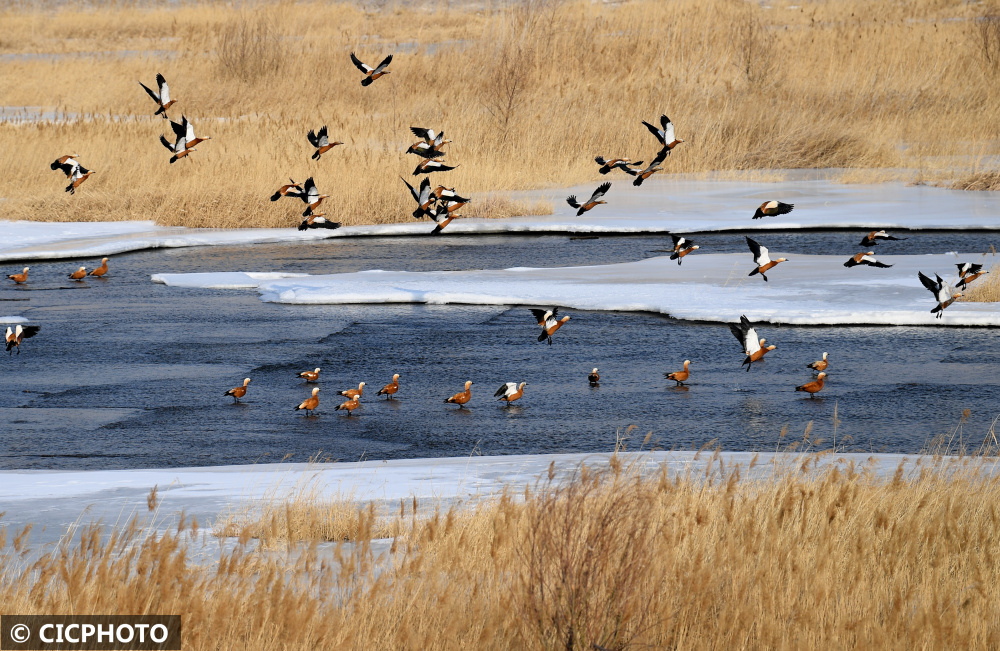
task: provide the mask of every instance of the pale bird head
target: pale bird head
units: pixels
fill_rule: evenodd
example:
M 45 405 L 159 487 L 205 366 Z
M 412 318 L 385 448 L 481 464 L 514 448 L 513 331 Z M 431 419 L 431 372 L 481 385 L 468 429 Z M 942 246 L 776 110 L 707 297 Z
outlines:
M 250 383 L 251 379 L 249 378 L 245 378 L 244 381 L 243 385 L 246 386 Z
M 318 388 L 313 388 L 312 393 L 313 396 L 316 396 L 318 393 L 320 389 Z
M 696 250 L 700 248 L 700 246 L 699 245 L 695 245 L 690 247 L 690 250 Z
M 103 257 L 101 261 L 102 263 L 106 263 L 108 260 L 108 258 L 107 257 Z
M 788 259 L 784 258 L 779 258 L 774 262 L 778 263 L 786 261 L 788 261 Z
M 315 368 L 314 371 L 314 373 L 318 373 L 322 370 L 319 368 Z
M 685 360 L 684 362 L 684 366 L 686 367 L 691 363 L 690 360 Z
M 364 382 L 360 382 L 359 385 L 359 389 L 365 386 L 366 383 Z
M 521 382 L 519 386 L 519 389 L 523 389 L 529 383 L 525 382 Z
M 826 373 L 824 372 L 822 372 L 817 375 L 817 379 L 822 379 L 826 377 Z
M 598 372 L 598 368 L 595 367 L 592 371 L 592 373 L 596 373 Z
M 27 273 L 30 267 L 27 267 L 23 268 L 23 273 Z
M 342 145 L 345 143 L 338 141 L 336 141 L 331 144 L 334 146 Z
M 769 351 L 776 349 L 776 346 L 774 345 L 770 345 L 765 348 Z
M 829 353 L 825 352 L 823 354 L 823 360 L 826 361 Z
M 865 254 L 869 256 L 874 256 L 874 252 L 872 251 L 870 251 Z
M 394 374 L 393 377 L 393 381 L 395 381 L 399 379 L 400 375 L 398 374 Z
M 564 323 L 571 319 L 569 315 L 562 317 L 561 322 Z
M 468 390 L 468 388 L 474 384 L 472 381 L 467 381 L 465 385 L 466 386 L 466 390 Z

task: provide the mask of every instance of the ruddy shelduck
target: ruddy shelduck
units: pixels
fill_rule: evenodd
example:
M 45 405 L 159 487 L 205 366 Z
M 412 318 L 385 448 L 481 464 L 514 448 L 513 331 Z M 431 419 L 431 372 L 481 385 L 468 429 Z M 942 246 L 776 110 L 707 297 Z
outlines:
M 935 275 L 936 280 L 932 280 L 921 272 L 918 271 L 918 277 L 921 282 L 927 289 L 933 293 L 938 304 L 931 311 L 932 314 L 936 314 L 936 318 L 941 318 L 943 315 L 943 311 L 963 295 L 961 292 L 954 292 L 950 286 L 939 275 Z
M 251 380 L 250 378 L 245 378 L 242 386 L 238 386 L 230 389 L 223 394 L 225 396 L 230 396 L 234 398 L 234 403 L 239 402 L 239 399 L 245 396 L 247 391 L 247 386 Z
M 175 134 L 175 142 L 171 143 L 162 133 L 159 139 L 161 143 L 172 155 L 169 162 L 172 164 L 181 158 L 187 156 L 189 152 L 186 145 L 186 129 L 183 124 L 170 121 L 171 127 Z
M 309 383 L 316 382 L 318 379 L 321 369 L 318 367 L 311 371 L 304 371 L 297 374 L 297 377 L 304 379 Z
M 387 70 L 393 58 L 392 54 L 388 55 L 377 67 L 373 68 L 359 60 L 353 52 L 350 55 L 351 60 L 355 66 L 366 75 L 361 81 L 361 85 L 366 87 L 370 85 L 377 79 L 391 72 Z
M 608 203 L 600 199 L 608 192 L 611 186 L 611 182 L 605 182 L 599 186 L 593 193 L 589 200 L 585 204 L 580 204 L 577 200 L 576 195 L 570 195 L 566 200 L 571 207 L 578 209 L 576 214 L 579 216 L 599 205 Z
M 302 214 L 303 218 L 308 217 L 313 214 L 326 198 L 329 198 L 329 195 L 321 194 L 315 184 L 313 177 L 309 177 L 304 184 L 303 188 L 303 192 L 300 196 L 303 202 L 307 204 L 307 208 Z
M 600 174 L 605 175 L 609 173 L 612 169 L 619 169 L 627 173 L 635 175 L 632 167 L 637 167 L 642 165 L 644 161 L 637 161 L 633 162 L 628 158 L 616 158 L 607 160 L 601 156 L 596 156 L 595 161 L 601 166 L 598 170 Z
M 684 382 L 688 380 L 690 374 L 689 370 L 690 360 L 685 360 L 683 364 L 683 370 L 665 374 L 665 377 L 676 382 L 676 386 L 682 386 Z
M 751 219 L 759 219 L 768 216 L 775 216 L 789 213 L 794 209 L 794 205 L 772 200 L 762 203 L 756 210 Z
M 24 267 L 21 273 L 8 275 L 7 278 L 13 281 L 17 284 L 25 283 L 28 279 L 28 272 L 31 267 Z
M 461 218 L 463 215 L 450 215 L 444 219 L 437 222 L 435 228 L 431 231 L 430 235 L 440 235 L 444 228 L 448 226 L 454 219 Z
M 595 386 L 599 384 L 600 380 L 599 370 L 595 367 L 588 375 L 588 381 L 591 386 Z
M 108 258 L 104 257 L 101 261 L 101 265 L 98 267 L 90 271 L 88 275 L 90 276 L 99 277 L 104 276 L 108 271 Z
M 327 220 L 324 213 L 313 213 L 301 222 L 297 228 L 300 232 L 310 229 L 335 229 L 340 228 L 342 224 L 339 222 L 334 222 Z
M 6 344 L 6 351 L 12 355 L 12 349 L 16 347 L 18 355 L 20 354 L 20 346 L 23 340 L 35 336 L 40 330 L 40 326 L 34 325 L 25 326 L 17 325 L 13 331 L 9 326 L 6 330 L 6 334 L 5 338 Z
M 862 265 L 880 268 L 889 268 L 893 266 L 888 264 L 882 263 L 875 259 L 873 250 L 856 254 L 850 258 L 843 265 L 848 268 L 852 267 Z
M 542 328 L 542 332 L 537 339 L 538 343 L 547 340 L 550 346 L 552 341 L 552 335 L 564 325 L 571 317 L 565 316 L 557 320 L 558 310 L 558 306 L 547 310 L 539 308 L 534 308 L 530 310 L 537 322 Z
M 87 276 L 86 267 L 82 266 L 72 273 L 68 275 L 69 278 L 75 280 L 82 280 Z
M 457 168 L 459 165 L 453 166 L 447 165 L 442 158 L 438 157 L 433 158 L 426 158 L 419 163 L 415 169 L 412 175 L 417 176 L 421 174 L 430 174 L 434 172 L 439 172 L 450 171 Z
M 308 416 L 318 407 L 319 401 L 318 394 L 320 390 L 318 387 L 312 388 L 312 395 L 292 410 L 305 410 Z
M 443 146 L 453 141 L 444 138 L 444 132 L 437 133 L 432 129 L 417 127 L 410 127 L 411 132 L 422 140 L 411 145 L 405 152 L 415 154 L 427 158 L 432 158 L 443 154 Z
M 445 403 L 458 404 L 460 409 L 471 400 L 471 387 L 474 383 L 468 380 L 465 384 L 465 390 L 450 397 L 444 400 Z
M 664 157 L 670 154 L 673 148 L 685 141 L 682 139 L 676 139 L 674 125 L 665 114 L 660 117 L 660 129 L 645 121 L 641 123 L 655 136 L 657 140 L 663 147 L 660 153 Z
M 376 395 L 385 395 L 387 400 L 392 399 L 399 389 L 399 374 L 394 374 L 391 382 L 378 391 Z
M 961 263 L 956 265 L 959 271 L 959 280 L 956 284 L 956 287 L 964 288 L 973 281 L 990 272 L 982 270 L 983 264 L 965 263 Z
M 347 416 L 351 418 L 353 410 L 358 408 L 360 405 L 359 396 L 353 396 L 353 397 L 339 405 L 339 406 L 335 408 L 335 411 L 344 410 L 347 412 Z
M 768 352 L 777 348 L 774 345 L 763 347 L 766 339 L 759 338 L 754 326 L 749 321 L 745 315 L 742 315 L 739 324 L 730 324 L 731 331 L 740 343 L 746 356 L 741 366 L 746 365 L 748 373 L 754 362 L 758 361 Z
M 323 125 L 317 132 L 310 130 L 307 134 L 307 138 L 312 146 L 316 149 L 311 158 L 314 160 L 319 160 L 323 154 L 339 145 L 343 145 L 345 143 L 338 141 L 329 142 L 328 131 L 327 125 Z
M 815 361 L 806 366 L 816 372 L 820 372 L 825 371 L 828 367 L 828 353 L 824 352 L 821 360 Z
M 456 193 L 454 188 L 448 188 L 439 185 L 431 192 L 440 200 L 451 202 L 455 202 L 463 204 L 469 203 L 472 200 L 461 196 Z
M 496 391 L 494 395 L 499 400 L 506 401 L 505 408 L 510 406 L 511 403 L 519 399 L 523 396 L 523 389 L 528 383 L 522 381 L 519 385 L 515 382 L 507 382 Z
M 276 201 L 285 196 L 292 198 L 301 198 L 303 194 L 302 184 L 294 181 L 294 179 L 289 179 L 291 183 L 281 186 L 270 198 L 271 202 Z
M 341 395 L 350 398 L 361 397 L 366 383 L 364 382 L 360 382 L 357 389 L 351 389 L 338 392 L 340 396 Z
M 877 245 L 881 240 L 896 241 L 904 240 L 908 238 L 899 238 L 888 235 L 885 230 L 881 230 L 869 232 L 859 244 L 859 246 L 866 247 Z
M 800 391 L 809 393 L 811 398 L 824 388 L 824 380 L 827 374 L 821 371 L 817 376 L 816 380 L 796 387 L 795 391 Z
M 750 276 L 760 274 L 766 283 L 768 280 L 765 273 L 782 262 L 787 261 L 787 258 L 779 258 L 773 261 L 769 258 L 768 249 L 750 238 L 745 236 L 746 241 L 749 248 L 753 254 L 756 267 L 747 275 Z
M 663 170 L 663 167 L 655 163 L 649 164 L 649 166 L 642 170 L 630 170 L 630 174 L 636 177 L 633 181 L 633 185 L 637 187 L 641 186 L 644 181 L 655 172 Z
M 674 249 L 670 256 L 670 260 L 677 260 L 678 265 L 681 265 L 683 257 L 700 248 L 700 246 L 694 244 L 693 242 L 682 236 L 675 235 L 671 235 L 674 243 Z
M 419 191 L 410 184 L 402 177 L 399 177 L 407 187 L 413 198 L 417 203 L 417 207 L 411 214 L 416 219 L 420 219 L 424 217 L 433 215 L 433 207 L 439 198 L 431 191 L 429 178 L 425 177 L 422 181 L 419 187 Z
M 70 183 L 64 191 L 74 194 L 77 187 L 93 174 L 93 171 L 82 167 L 77 160 L 78 156 L 74 154 L 62 156 L 49 165 L 52 170 L 60 170 L 70 179 Z
M 165 79 L 162 74 L 157 73 L 156 80 L 159 92 L 155 92 L 151 89 L 141 82 L 138 82 L 142 87 L 157 104 L 158 108 L 154 115 L 161 115 L 165 120 L 168 117 L 166 111 L 177 101 L 170 97 L 169 88 Z
M 189 121 L 186 117 L 182 116 L 182 120 L 185 128 L 185 145 L 188 150 L 193 150 L 194 147 L 201 143 L 211 139 L 211 136 L 201 137 L 196 137 L 194 130 L 193 123 Z

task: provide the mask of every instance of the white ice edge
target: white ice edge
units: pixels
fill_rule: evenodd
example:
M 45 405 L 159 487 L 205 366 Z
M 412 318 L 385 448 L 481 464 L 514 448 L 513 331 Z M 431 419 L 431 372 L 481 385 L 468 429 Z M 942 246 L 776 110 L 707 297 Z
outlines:
M 255 281 L 256 273 L 154 274 L 153 281 L 173 287 L 200 288 L 256 287 L 263 301 L 291 304 L 350 304 L 397 303 L 559 306 L 581 310 L 656 312 L 679 319 L 712 322 L 736 322 L 743 313 L 753 321 L 799 325 L 911 325 L 1000 326 L 1000 303 L 954 303 L 939 320 L 930 313 L 935 298 L 918 281 L 917 270 L 932 276 L 936 273 L 955 284 L 957 262 L 984 262 L 983 255 L 926 255 L 876 256 L 893 268 L 843 267 L 848 256 L 814 256 L 772 253 L 772 258 L 785 257 L 790 259 L 768 272 L 769 283 L 746 274 L 753 268 L 751 254 L 694 254 L 687 256 L 680 267 L 665 256 L 634 262 L 599 266 L 471 271 L 405 272 L 380 270 Z M 987 267 L 995 258 L 987 257 Z
M 789 230 L 812 228 L 889 229 L 1000 230 L 1000 192 L 972 192 L 894 183 L 871 185 L 845 185 L 823 180 L 764 183 L 653 177 L 640 188 L 631 187 L 630 179 L 608 175 L 613 184 L 607 203 L 579 217 L 563 200 L 569 193 L 588 194 L 597 183 L 566 189 L 516 193 L 517 198 L 549 200 L 555 208 L 552 215 L 493 220 L 463 219 L 454 221 L 445 232 L 452 234 L 554 233 L 586 233 L 609 234 L 718 231 Z M 311 241 L 345 237 L 370 236 L 412 236 L 429 234 L 434 225 L 426 220 L 395 224 L 344 227 L 336 230 L 299 231 L 295 229 L 198 229 L 158 227 L 152 222 L 0 222 L 0 261 L 92 257 L 145 249 Z M 754 220 L 749 218 L 759 203 L 775 198 L 796 204 L 795 210 L 787 216 Z M 278 203 L 274 210 L 286 210 L 286 204 Z

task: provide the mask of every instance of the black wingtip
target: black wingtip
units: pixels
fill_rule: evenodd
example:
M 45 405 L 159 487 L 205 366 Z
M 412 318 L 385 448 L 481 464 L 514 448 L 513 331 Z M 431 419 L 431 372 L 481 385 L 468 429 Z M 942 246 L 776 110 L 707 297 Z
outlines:
M 274 202 L 280 199 L 281 195 L 279 190 L 270 197 L 270 201 Z
M 361 81 L 361 85 L 365 87 L 369 86 L 373 83 L 373 79 L 369 77 L 367 77 Z

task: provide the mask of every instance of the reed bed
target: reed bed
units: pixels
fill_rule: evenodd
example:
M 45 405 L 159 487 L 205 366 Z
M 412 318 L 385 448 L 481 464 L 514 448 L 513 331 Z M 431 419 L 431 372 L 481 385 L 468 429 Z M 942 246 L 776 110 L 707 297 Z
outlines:
M 961 301 L 976 302 L 1000 302 L 1000 263 L 997 263 L 988 269 L 989 273 L 984 277 L 972 282 L 964 292 Z
M 737 468 L 712 457 L 703 474 L 639 473 L 614 459 L 606 472 L 581 468 L 570 482 L 541 481 L 530 490 L 450 511 L 414 504 L 385 517 L 395 532 L 388 552 L 379 557 L 371 550 L 378 517 L 371 507 L 357 507 L 351 542 L 325 554 L 311 535 L 291 553 L 251 551 L 247 531 L 209 566 L 191 563 L 191 549 L 206 532 L 182 521 L 176 529 L 156 535 L 136 522 L 111 531 L 89 526 L 30 563 L 28 533 L 5 535 L 0 590 L 5 613 L 150 613 L 183 615 L 186 648 L 333 648 L 524 649 L 753 648 L 798 649 L 861 648 L 996 648 L 1000 643 L 1000 623 L 994 615 L 1000 590 L 1000 488 L 991 460 L 979 459 L 933 460 L 887 479 L 850 463 L 817 467 L 825 458 L 807 455 L 785 468 Z
M 328 217 L 349 224 L 407 221 L 412 203 L 398 176 L 409 176 L 418 161 L 404 154 L 413 125 L 443 129 L 452 140 L 446 159 L 460 168 L 431 177 L 468 194 L 571 185 L 597 179 L 595 154 L 650 160 L 656 144 L 640 123 L 667 112 L 684 142 L 665 163 L 669 173 L 793 168 L 851 168 L 851 179 L 864 180 L 866 170 L 909 168 L 935 170 L 946 160 L 985 159 L 996 152 L 1000 135 L 1000 84 L 989 7 L 924 0 L 906 3 L 774 2 L 767 8 L 735 0 L 593 3 L 576 0 L 521 0 L 488 6 L 265 3 L 102 4 L 18 4 L 0 12 L 0 82 L 6 106 L 45 107 L 71 116 L 61 122 L 11 121 L 0 123 L 0 149 L 17 154 L 0 158 L 0 218 L 52 220 L 156 219 L 160 224 L 229 227 L 294 225 L 304 205 L 287 200 L 271 203 L 266 199 L 284 180 L 314 176 L 321 191 L 334 196 L 323 206 Z M 156 72 L 165 74 L 177 101 L 170 115 L 187 115 L 210 141 L 174 166 L 156 139 L 169 131 L 136 81 L 152 85 Z M 97 172 L 74 197 L 63 192 L 64 180 L 47 163 L 69 152 Z M 393 52 L 392 73 L 365 89 L 348 57 L 352 50 L 370 64 Z M 343 145 L 314 162 L 304 133 L 324 124 Z M 487 216 L 505 216 L 512 210 L 551 211 L 543 204 L 481 211 Z M 635 190 L 616 177 L 613 192 Z

